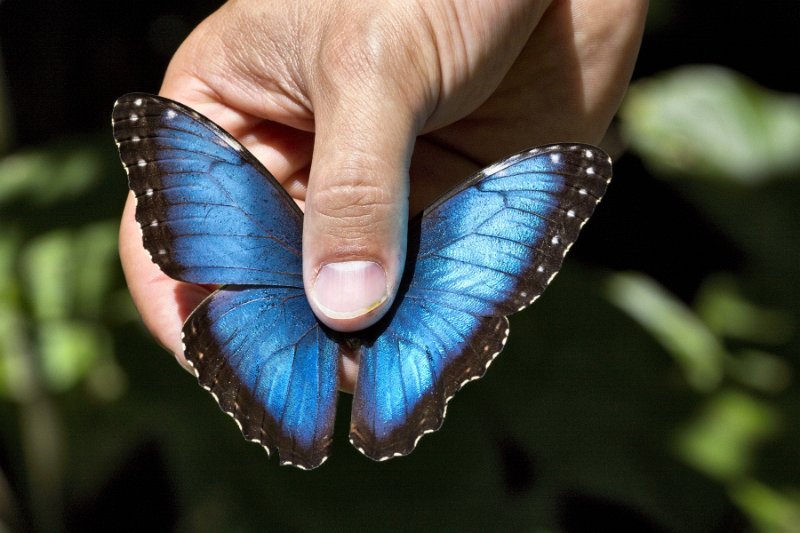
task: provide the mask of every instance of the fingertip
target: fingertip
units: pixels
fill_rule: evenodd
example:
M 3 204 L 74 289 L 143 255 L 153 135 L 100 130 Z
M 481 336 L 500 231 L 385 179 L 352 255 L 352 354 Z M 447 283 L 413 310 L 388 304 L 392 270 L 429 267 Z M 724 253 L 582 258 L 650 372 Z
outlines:
M 328 326 L 341 331 L 351 331 L 365 328 L 379 320 L 384 313 L 384 308 L 389 299 L 391 290 L 384 267 L 375 261 L 357 260 L 326 263 L 319 270 L 310 290 L 310 301 L 318 317 Z

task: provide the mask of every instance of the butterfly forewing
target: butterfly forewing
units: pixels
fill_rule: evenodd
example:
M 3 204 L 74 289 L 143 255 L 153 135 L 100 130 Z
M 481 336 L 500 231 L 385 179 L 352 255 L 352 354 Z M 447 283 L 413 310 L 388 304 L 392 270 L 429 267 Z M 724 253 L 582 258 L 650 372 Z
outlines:
M 143 241 L 153 260 L 168 276 L 188 282 L 214 284 L 272 284 L 302 287 L 301 239 L 302 233 L 302 214 L 283 189 L 255 158 L 224 130 L 185 106 L 156 96 L 134 93 L 122 97 L 116 102 L 112 117 L 114 134 L 123 164 L 128 174 L 130 188 L 137 198 L 136 218 L 143 232 Z

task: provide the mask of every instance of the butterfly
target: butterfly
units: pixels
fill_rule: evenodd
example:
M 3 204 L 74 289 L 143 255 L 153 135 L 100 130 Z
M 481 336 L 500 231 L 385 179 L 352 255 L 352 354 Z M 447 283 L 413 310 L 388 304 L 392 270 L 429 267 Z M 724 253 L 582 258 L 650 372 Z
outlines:
M 280 462 L 311 470 L 326 461 L 332 437 L 337 395 L 337 369 L 340 353 L 356 355 L 360 363 L 351 414 L 350 442 L 365 455 L 377 461 L 409 454 L 423 435 L 440 429 L 449 401 L 465 383 L 481 377 L 503 348 L 510 332 L 507 316 L 527 307 L 542 293 L 561 267 L 562 260 L 604 194 L 611 177 L 611 160 L 601 149 L 585 144 L 556 144 L 530 149 L 503 159 L 466 179 L 409 223 L 407 259 L 397 298 L 383 319 L 367 329 L 352 333 L 333 332 L 317 320 L 307 302 L 302 281 L 302 212 L 278 182 L 249 151 L 218 125 L 182 104 L 153 95 L 134 93 L 119 98 L 112 111 L 113 134 L 136 201 L 136 217 L 151 258 L 167 276 L 190 283 L 221 285 L 192 312 L 183 326 L 184 351 L 199 381 L 238 424 L 245 438 L 279 454 Z

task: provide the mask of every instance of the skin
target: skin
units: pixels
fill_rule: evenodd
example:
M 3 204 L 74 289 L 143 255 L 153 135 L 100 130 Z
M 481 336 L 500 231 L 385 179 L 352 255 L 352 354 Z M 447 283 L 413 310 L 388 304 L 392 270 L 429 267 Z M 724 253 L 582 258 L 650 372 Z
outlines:
M 628 85 L 642 35 L 647 6 L 646 0 L 415 0 L 345 1 L 335 0 L 236 0 L 226 3 L 193 31 L 176 53 L 166 73 L 160 94 L 191 106 L 236 136 L 275 176 L 305 211 L 303 251 L 304 280 L 312 307 L 321 321 L 336 329 L 349 332 L 375 323 L 388 309 L 402 274 L 407 220 L 457 182 L 502 157 L 531 146 L 564 141 L 598 144 L 617 110 Z M 182 322 L 211 289 L 172 280 L 161 272 L 144 249 L 134 215 L 134 199 L 129 194 L 120 228 L 120 254 L 130 292 L 147 328 L 186 368 L 180 337 Z M 310 291 L 323 264 L 350 260 L 370 261 L 383 267 L 387 298 L 365 313 L 344 318 L 328 315 Z M 341 366 L 340 389 L 353 390 L 358 363 L 346 358 Z

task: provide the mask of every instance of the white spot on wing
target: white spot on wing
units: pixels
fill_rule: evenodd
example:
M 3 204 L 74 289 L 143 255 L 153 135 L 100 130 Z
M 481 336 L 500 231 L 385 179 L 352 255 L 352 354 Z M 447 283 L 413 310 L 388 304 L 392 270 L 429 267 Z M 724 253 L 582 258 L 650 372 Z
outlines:
M 143 101 L 142 98 L 138 98 L 133 101 L 134 105 L 138 107 L 142 105 Z
M 550 155 L 550 159 L 552 163 L 556 164 L 560 163 L 561 159 L 561 154 L 559 153 L 554 153 Z
M 242 152 L 243 148 L 241 144 L 235 140 L 225 135 L 224 139 L 228 145 L 236 151 L 238 152 Z
M 490 176 L 498 172 L 508 165 L 509 161 L 508 160 L 504 160 L 493 164 L 486 168 L 481 172 L 483 176 Z
M 168 109 L 166 113 L 166 118 L 170 120 L 175 118 L 177 115 L 177 113 L 172 109 Z

